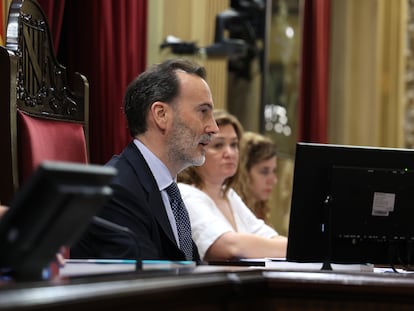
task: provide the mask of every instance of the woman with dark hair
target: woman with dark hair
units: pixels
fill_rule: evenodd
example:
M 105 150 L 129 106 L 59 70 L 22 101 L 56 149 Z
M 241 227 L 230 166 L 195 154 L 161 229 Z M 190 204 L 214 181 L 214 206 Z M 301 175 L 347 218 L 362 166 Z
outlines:
M 275 143 L 269 138 L 258 133 L 252 132 L 245 132 L 240 142 L 240 165 L 237 179 L 234 185 L 235 190 L 246 204 L 258 218 L 262 219 L 269 224 L 269 210 L 268 201 L 274 187 L 277 182 L 276 170 L 277 164 L 277 151 Z

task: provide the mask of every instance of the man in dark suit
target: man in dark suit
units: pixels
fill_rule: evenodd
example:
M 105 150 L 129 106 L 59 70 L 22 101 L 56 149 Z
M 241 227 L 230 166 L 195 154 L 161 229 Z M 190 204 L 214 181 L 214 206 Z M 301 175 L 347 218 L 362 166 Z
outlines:
M 190 165 L 203 165 L 205 158 L 205 147 L 218 130 L 213 114 L 213 102 L 210 89 L 205 79 L 205 69 L 187 60 L 169 60 L 152 67 L 140 75 L 128 86 L 124 99 L 124 110 L 133 139 L 120 155 L 115 156 L 106 164 L 116 167 L 119 173 L 112 183 L 113 197 L 102 209 L 99 216 L 116 224 L 128 228 L 134 234 L 126 234 L 116 230 L 109 230 L 95 224 L 91 225 L 81 239 L 71 249 L 71 258 L 127 258 L 181 260 L 187 259 L 198 261 L 199 257 L 197 248 L 192 240 L 192 257 L 185 254 L 180 245 L 179 233 L 180 229 L 173 214 L 166 188 L 175 181 L 177 173 Z

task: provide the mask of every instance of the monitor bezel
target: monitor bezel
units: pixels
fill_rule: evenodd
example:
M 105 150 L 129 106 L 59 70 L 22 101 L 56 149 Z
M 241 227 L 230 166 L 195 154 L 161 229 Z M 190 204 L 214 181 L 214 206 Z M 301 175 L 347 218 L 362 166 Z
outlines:
M 352 258 L 345 256 L 345 251 L 355 251 L 348 247 L 341 249 L 336 238 L 336 230 L 329 225 L 335 226 L 335 221 L 343 221 L 331 218 L 336 216 L 332 212 L 333 205 L 332 198 L 332 170 L 333 166 L 364 169 L 371 168 L 388 170 L 392 169 L 413 171 L 414 165 L 414 150 L 410 149 L 344 145 L 310 143 L 298 142 L 296 147 L 295 162 L 290 213 L 287 254 L 287 260 L 298 262 L 312 262 L 349 263 L 368 263 L 386 265 L 394 264 L 381 252 L 368 260 L 365 255 L 357 255 Z M 371 245 L 371 251 L 373 252 L 379 247 Z M 410 235 L 414 237 L 414 227 Z

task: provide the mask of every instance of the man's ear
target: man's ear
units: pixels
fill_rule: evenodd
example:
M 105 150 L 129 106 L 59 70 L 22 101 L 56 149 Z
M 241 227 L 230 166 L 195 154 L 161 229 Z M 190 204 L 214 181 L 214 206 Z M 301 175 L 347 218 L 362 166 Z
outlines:
M 168 120 L 167 116 L 168 116 L 169 105 L 163 102 L 157 101 L 152 104 L 150 110 L 155 123 L 160 129 L 165 130 L 167 126 Z

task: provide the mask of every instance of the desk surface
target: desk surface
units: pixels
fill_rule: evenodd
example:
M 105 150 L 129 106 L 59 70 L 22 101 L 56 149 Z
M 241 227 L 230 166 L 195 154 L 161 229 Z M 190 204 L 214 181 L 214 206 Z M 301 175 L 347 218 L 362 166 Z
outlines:
M 287 310 L 321 310 L 325 309 L 336 310 L 414 310 L 414 275 L 409 274 L 323 271 L 277 271 L 260 268 L 238 267 L 202 267 L 191 271 L 160 271 L 137 273 L 123 273 L 74 277 L 63 277 L 50 281 L 4 284 L 0 289 L 0 310 L 112 310 L 135 310 L 139 308 L 155 310 L 259 310 L 268 309 Z

